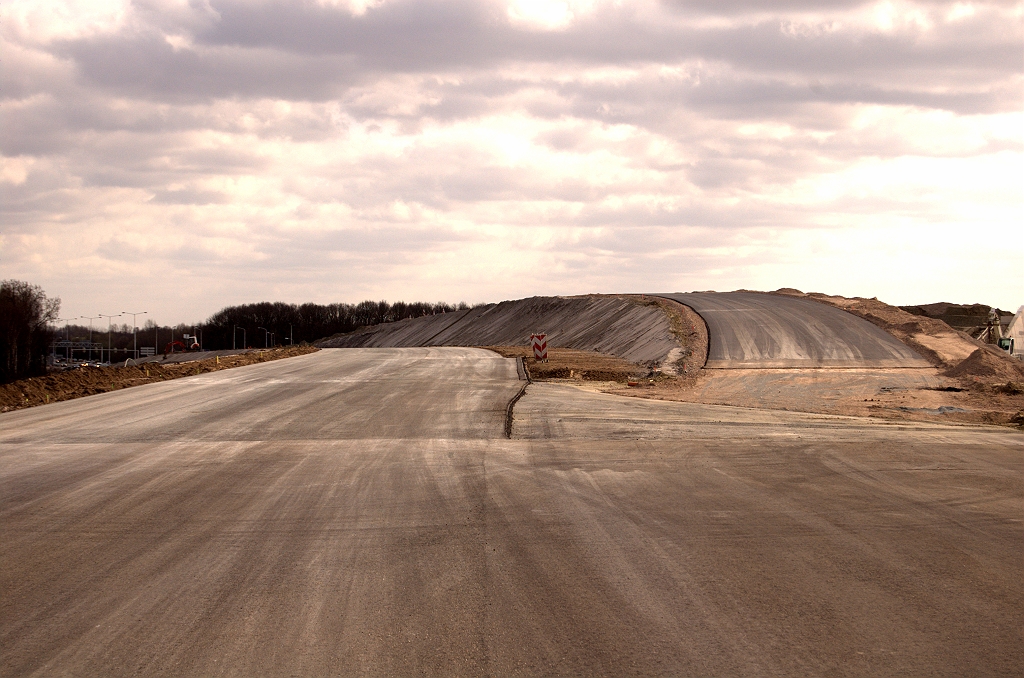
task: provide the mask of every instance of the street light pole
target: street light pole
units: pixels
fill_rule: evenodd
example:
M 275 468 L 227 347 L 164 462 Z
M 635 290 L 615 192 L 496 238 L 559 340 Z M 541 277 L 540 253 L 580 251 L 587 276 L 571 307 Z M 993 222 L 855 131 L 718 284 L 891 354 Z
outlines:
M 237 326 L 234 326 L 233 333 L 233 347 L 234 345 L 235 335 L 234 333 L 239 329 L 243 330 L 243 350 L 246 346 L 246 332 L 245 328 L 238 328 Z
M 256 329 L 260 329 L 264 330 L 265 334 L 265 348 L 268 348 L 268 342 L 269 330 L 263 327 L 259 327 Z
M 79 318 L 86 319 L 90 320 L 89 330 L 90 328 L 89 341 L 90 345 L 89 350 L 89 360 L 91 361 L 92 357 L 91 353 L 92 349 L 92 331 L 93 333 L 92 321 L 99 318 L 101 316 L 92 317 L 86 316 L 82 316 Z
M 121 314 L 114 315 L 101 314 L 97 317 L 108 317 L 108 364 L 112 363 L 112 359 L 111 322 L 113 317 L 120 317 Z M 101 363 L 102 361 L 102 354 L 101 356 Z
M 68 323 L 70 320 L 76 318 L 59 318 L 56 320 L 57 324 L 57 332 L 59 337 L 59 322 L 65 322 L 65 340 L 70 344 L 69 338 Z M 73 362 L 73 348 L 67 347 L 65 357 L 69 362 Z M 56 354 L 56 346 L 54 344 L 53 354 L 55 360 Z M 70 349 L 70 355 L 68 352 Z
M 138 358 L 137 347 L 137 338 L 136 315 L 144 315 L 149 313 L 147 312 L 122 312 L 124 315 L 133 315 L 133 354 L 136 359 Z

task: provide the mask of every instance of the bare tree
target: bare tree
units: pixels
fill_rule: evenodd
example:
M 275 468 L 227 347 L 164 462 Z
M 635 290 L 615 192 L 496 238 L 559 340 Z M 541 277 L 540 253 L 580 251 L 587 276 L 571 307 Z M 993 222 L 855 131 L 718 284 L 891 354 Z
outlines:
M 52 332 L 49 326 L 59 315 L 60 299 L 47 297 L 41 287 L 17 280 L 0 281 L 0 384 L 30 376 L 45 373 L 47 348 Z

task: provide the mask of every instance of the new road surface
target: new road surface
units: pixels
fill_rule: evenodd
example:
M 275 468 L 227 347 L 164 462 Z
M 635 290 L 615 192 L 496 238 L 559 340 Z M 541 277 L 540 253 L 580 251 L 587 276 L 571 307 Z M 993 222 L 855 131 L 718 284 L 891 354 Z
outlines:
M 930 367 L 929 363 L 894 337 L 869 322 L 842 310 L 808 299 L 761 293 L 733 292 L 729 293 L 685 293 L 660 295 L 691 307 L 706 321 L 709 334 L 708 368 L 790 368 L 839 367 L 877 368 Z
M 514 362 L 475 348 L 339 349 L 0 414 L 0 675 L 150 675 L 1012 675 L 1020 672 L 1024 618 L 1021 434 L 1007 429 L 888 424 L 869 420 L 619 398 L 555 384 L 532 384 L 517 405 L 512 440 L 503 437 L 506 405 L 522 388 Z

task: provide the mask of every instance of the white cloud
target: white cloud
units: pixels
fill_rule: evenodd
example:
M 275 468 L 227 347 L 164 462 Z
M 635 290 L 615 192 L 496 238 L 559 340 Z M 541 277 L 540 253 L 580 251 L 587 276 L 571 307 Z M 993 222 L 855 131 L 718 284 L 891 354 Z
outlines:
M 532 29 L 551 30 L 564 29 L 579 17 L 583 17 L 593 12 L 595 4 L 593 0 L 512 0 L 507 5 L 506 14 L 513 25 L 527 27 Z
M 225 304 L 264 299 L 331 301 L 376 298 L 493 300 L 530 294 L 791 286 L 909 301 L 907 290 L 1010 307 L 1024 292 L 1008 266 L 1024 255 L 1019 241 L 954 237 L 1019 229 L 1024 178 L 1019 62 L 1020 24 L 1008 5 L 898 2 L 815 5 L 801 0 L 769 12 L 756 3 L 447 2 L 315 3 L 150 0 L 129 5 L 15 3 L 5 6 L 0 178 L 5 214 L 0 256 L 6 275 L 40 283 L 75 315 L 150 298 L 158 321 L 199 320 Z M 986 262 L 1011 282 L 947 273 Z M 890 269 L 902 259 L 915 278 Z
M 49 1 L 27 0 L 9 0 L 0 11 L 0 19 L 7 34 L 15 34 L 20 41 L 47 44 L 57 40 L 70 40 L 88 38 L 98 35 L 115 33 L 125 26 L 131 5 L 130 0 L 111 0 L 99 3 L 89 0 L 53 0 Z

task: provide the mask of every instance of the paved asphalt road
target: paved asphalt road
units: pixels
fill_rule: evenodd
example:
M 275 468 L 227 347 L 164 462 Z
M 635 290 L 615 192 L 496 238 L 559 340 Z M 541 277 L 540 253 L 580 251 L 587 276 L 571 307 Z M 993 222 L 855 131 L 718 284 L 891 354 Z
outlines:
M 505 404 L 519 389 L 514 362 L 474 349 L 340 349 L 0 414 L 0 675 L 1019 675 L 1023 650 L 1022 434 L 1003 429 L 890 424 L 863 420 L 618 398 L 551 384 L 533 384 L 518 405 L 514 440 L 501 436 Z
M 842 310 L 808 299 L 768 294 L 733 292 L 729 293 L 695 293 L 658 295 L 689 305 L 705 320 L 709 331 L 709 353 L 706 368 L 864 367 L 930 367 L 929 363 L 892 336 L 869 322 Z

